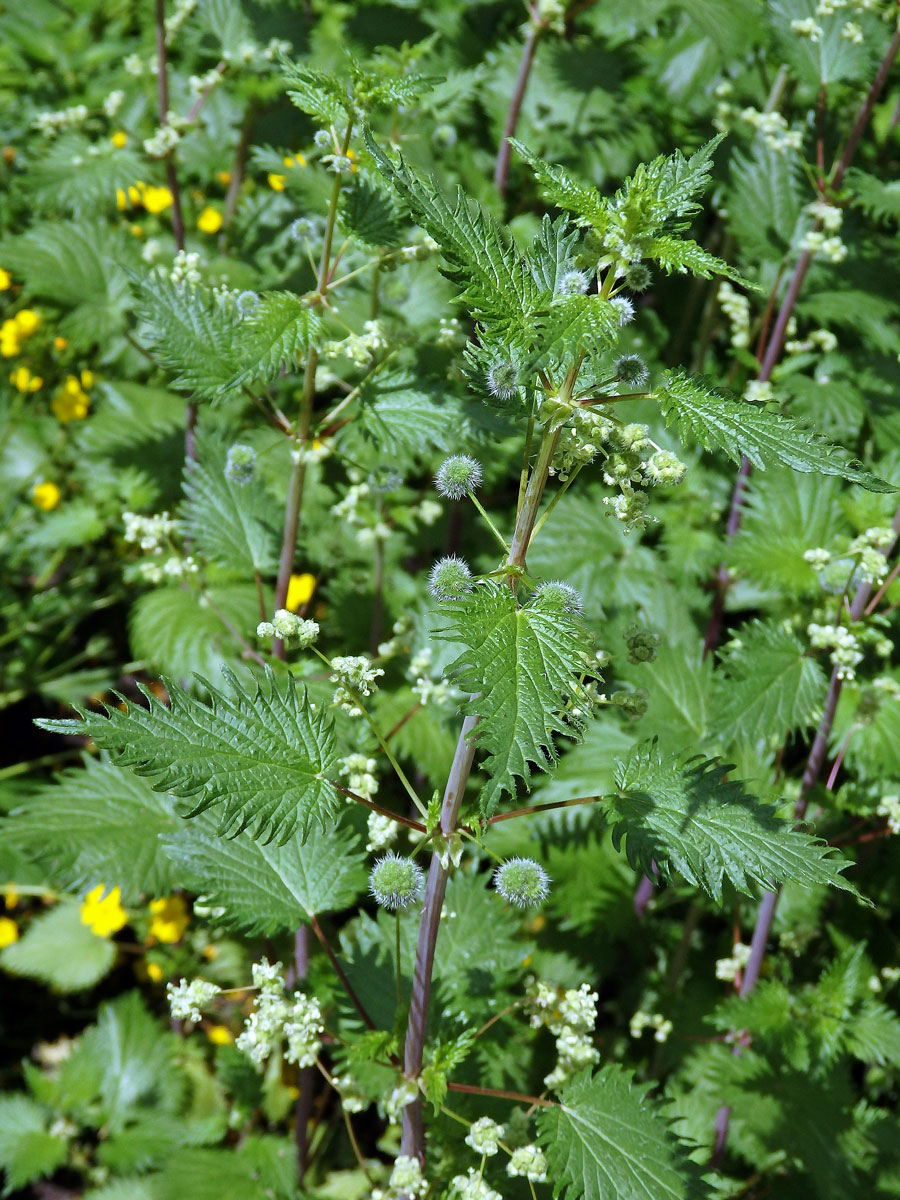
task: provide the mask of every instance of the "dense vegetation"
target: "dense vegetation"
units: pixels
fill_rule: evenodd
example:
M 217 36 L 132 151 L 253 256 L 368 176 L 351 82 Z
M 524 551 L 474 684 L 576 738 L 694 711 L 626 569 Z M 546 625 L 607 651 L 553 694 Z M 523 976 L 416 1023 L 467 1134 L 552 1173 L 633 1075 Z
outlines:
M 334 3 L 329 0 L 32 0 L 0 11 L 0 93 L 7 117 L 0 166 L 1 701 L 7 733 L 0 773 L 0 970 L 3 986 L 0 1149 L 3 1195 L 94 1200 L 349 1200 L 427 1197 L 466 1200 L 900 1197 L 898 861 L 900 822 L 899 337 L 900 93 L 898 7 L 894 0 L 695 0 Z

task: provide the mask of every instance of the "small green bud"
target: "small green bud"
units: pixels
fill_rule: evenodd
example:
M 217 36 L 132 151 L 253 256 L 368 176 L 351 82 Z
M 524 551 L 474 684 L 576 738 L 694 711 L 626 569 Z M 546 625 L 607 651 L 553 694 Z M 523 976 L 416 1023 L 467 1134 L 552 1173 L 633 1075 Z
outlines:
M 237 309 L 243 316 L 253 311 L 259 303 L 259 297 L 257 293 L 251 290 L 244 290 L 238 296 L 236 302 Z
M 424 878 L 421 868 L 411 859 L 390 852 L 377 861 L 370 874 L 369 887 L 370 892 L 380 906 L 392 911 L 406 909 L 415 902 Z
M 467 455 L 454 455 L 447 458 L 440 467 L 435 477 L 435 486 L 440 495 L 452 500 L 460 500 L 468 494 L 477 490 L 482 480 L 482 469 L 477 460 Z
M 544 901 L 549 893 L 550 878 L 542 867 L 534 860 L 523 858 L 512 858 L 497 869 L 494 875 L 494 886 L 504 899 L 519 908 L 536 907 Z
M 628 658 L 631 663 L 651 662 L 656 659 L 661 638 L 659 634 L 642 629 L 636 622 L 628 626 L 622 633 L 629 651 Z
M 274 624 L 268 621 L 263 621 L 258 624 L 256 632 L 258 639 L 264 639 L 276 637 L 276 632 Z
M 676 455 L 668 451 L 662 450 L 653 454 L 644 466 L 644 475 L 648 482 L 657 486 L 675 486 L 683 480 L 687 469 L 684 463 L 679 460 Z
M 440 601 L 459 598 L 472 590 L 472 578 L 470 569 L 465 561 L 456 556 L 447 556 L 433 565 L 429 580 L 429 591 L 434 598 Z
M 457 140 L 457 132 L 454 126 L 450 124 L 443 124 L 436 127 L 432 135 L 432 139 L 435 145 L 440 148 L 447 149 L 453 147 Z
M 256 454 L 252 447 L 235 442 L 228 450 L 224 472 L 227 480 L 239 486 L 244 486 L 252 480 L 254 473 Z
M 545 608 L 557 608 L 571 614 L 580 614 L 583 610 L 583 600 L 577 590 L 569 584 L 562 581 L 549 581 L 540 585 L 537 589 L 534 596 L 534 602 Z

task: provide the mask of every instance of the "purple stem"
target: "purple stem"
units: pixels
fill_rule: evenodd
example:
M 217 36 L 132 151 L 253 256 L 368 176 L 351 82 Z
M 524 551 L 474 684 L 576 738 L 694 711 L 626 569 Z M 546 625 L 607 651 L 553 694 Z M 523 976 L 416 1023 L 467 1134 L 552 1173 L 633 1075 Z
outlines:
M 494 179 L 498 191 L 502 196 L 506 190 L 511 151 L 511 147 L 508 139 L 515 134 L 520 111 L 533 63 L 537 42 L 544 27 L 535 20 L 536 14 L 532 13 L 528 34 L 525 41 L 507 116 L 498 150 Z

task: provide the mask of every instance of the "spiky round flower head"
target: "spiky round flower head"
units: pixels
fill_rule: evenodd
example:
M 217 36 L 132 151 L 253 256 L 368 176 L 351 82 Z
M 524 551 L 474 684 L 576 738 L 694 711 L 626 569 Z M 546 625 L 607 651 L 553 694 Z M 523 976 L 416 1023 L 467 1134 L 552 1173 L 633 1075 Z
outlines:
M 433 598 L 440 601 L 459 598 L 472 590 L 472 578 L 470 568 L 464 560 L 456 556 L 447 556 L 434 564 L 429 579 L 429 590 Z
M 224 474 L 229 481 L 239 486 L 244 486 L 252 480 L 255 466 L 256 454 L 252 447 L 235 442 L 228 450 Z
M 616 311 L 618 319 L 619 326 L 623 326 L 629 323 L 634 319 L 635 311 L 633 303 L 627 298 L 623 296 L 618 296 L 609 301 Z
M 412 859 L 390 852 L 377 861 L 369 876 L 369 891 L 380 906 L 392 911 L 405 909 L 414 903 L 419 893 L 423 878 L 423 871 Z
M 647 367 L 643 359 L 637 355 L 624 355 L 615 361 L 614 370 L 618 380 L 629 386 L 639 386 L 647 382 L 649 375 Z
M 562 581 L 549 581 L 540 585 L 535 592 L 534 599 L 546 607 L 555 607 L 571 614 L 580 614 L 583 610 L 583 601 L 578 591 L 571 585 Z
M 561 295 L 584 294 L 590 284 L 587 275 L 580 270 L 572 269 L 563 273 L 558 282 L 556 291 Z
M 478 461 L 467 455 L 454 455 L 447 458 L 441 465 L 435 477 L 435 486 L 440 495 L 453 500 L 459 500 L 479 488 L 482 480 L 482 470 Z
M 441 124 L 435 128 L 432 136 L 434 144 L 441 148 L 450 148 L 454 146 L 457 140 L 457 132 L 454 126 L 450 124 Z
M 259 297 L 257 293 L 251 290 L 244 290 L 237 296 L 236 303 L 238 310 L 241 314 L 246 314 L 253 311 L 259 303 Z
M 534 860 L 518 857 L 509 860 L 497 869 L 494 875 L 494 885 L 503 898 L 517 907 L 522 908 L 536 907 L 544 901 L 549 893 L 550 878 L 542 867 Z
M 648 288 L 652 281 L 652 274 L 648 267 L 642 263 L 632 263 L 627 268 L 624 275 L 624 281 L 629 290 L 636 292 L 642 292 Z
M 316 147 L 323 149 L 332 146 L 333 142 L 332 136 L 327 129 L 320 129 L 315 132 L 313 141 Z
M 292 240 L 299 243 L 312 237 L 315 231 L 314 223 L 308 218 L 298 218 L 292 222 L 289 228 L 289 234 Z
M 496 398 L 502 401 L 509 401 L 516 396 L 518 389 L 518 372 L 514 363 L 510 360 L 498 360 L 488 370 L 486 380 L 488 391 Z

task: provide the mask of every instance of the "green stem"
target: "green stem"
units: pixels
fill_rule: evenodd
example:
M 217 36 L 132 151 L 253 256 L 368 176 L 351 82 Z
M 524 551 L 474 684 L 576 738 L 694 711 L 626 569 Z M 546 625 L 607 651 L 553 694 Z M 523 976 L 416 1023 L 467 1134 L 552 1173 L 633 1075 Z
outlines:
M 562 486 L 553 496 L 547 508 L 536 523 L 532 535 L 532 541 L 536 538 L 544 524 L 561 498 L 565 493 L 583 468 L 583 464 L 579 464 L 569 476 Z
M 318 351 L 312 346 L 308 355 L 304 377 L 297 437 L 299 451 L 293 464 L 289 482 L 283 536 L 273 605 L 276 611 L 284 606 L 293 566 L 307 466 L 303 452 L 310 435 L 315 394 Z M 336 173 L 326 223 L 325 236 L 318 273 L 318 293 L 323 300 L 327 294 L 330 259 L 342 181 L 342 175 Z M 274 655 L 282 660 L 285 656 L 284 642 L 277 638 L 274 643 Z M 353 125 L 352 120 L 347 127 L 343 144 L 343 154 L 349 147 Z
M 496 528 L 487 512 L 473 493 L 469 491 L 468 496 L 476 508 L 503 549 L 504 554 L 508 554 L 509 550 L 508 544 Z

